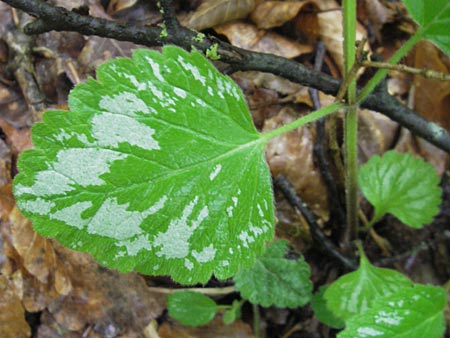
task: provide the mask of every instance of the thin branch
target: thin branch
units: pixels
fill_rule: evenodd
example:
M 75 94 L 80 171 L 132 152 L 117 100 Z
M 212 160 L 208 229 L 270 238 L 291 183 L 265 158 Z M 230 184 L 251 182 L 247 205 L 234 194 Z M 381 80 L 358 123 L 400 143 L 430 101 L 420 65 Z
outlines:
M 403 72 L 422 76 L 426 78 L 441 81 L 445 81 L 450 82 L 450 74 L 446 74 L 429 69 L 420 69 L 407 66 L 402 64 L 398 64 L 394 65 L 388 63 L 371 61 L 364 61 L 360 62 L 360 66 L 366 67 L 381 68 Z
M 161 28 L 127 25 L 70 11 L 61 7 L 55 7 L 41 0 L 1 0 L 11 6 L 22 10 L 39 19 L 23 28 L 26 34 L 40 34 L 51 30 L 62 31 L 74 31 L 86 35 L 95 35 L 148 46 L 160 46 L 164 44 L 175 44 L 187 50 L 195 48 L 204 52 L 216 42 L 219 47 L 218 52 L 223 62 L 228 63 L 236 70 L 250 70 L 268 72 L 275 74 L 302 85 L 315 88 L 331 95 L 336 95 L 342 82 L 326 74 L 309 69 L 295 61 L 273 55 L 253 52 L 234 47 L 227 43 L 213 38 L 207 38 L 200 42 L 195 40 L 197 33 L 185 27 L 180 27 L 175 35 L 170 34 L 166 37 L 161 37 Z M 385 90 L 377 90 L 372 93 L 361 103 L 361 107 L 380 112 L 408 129 L 414 134 L 423 138 L 450 154 L 450 133 L 438 125 L 428 121 L 399 102 Z
M 329 201 L 334 206 L 331 210 L 335 210 L 337 217 L 337 222 L 341 227 L 345 227 L 345 221 L 346 217 L 344 212 L 345 210 L 336 184 L 336 180 L 331 173 L 330 167 L 325 148 L 326 141 L 325 128 L 325 124 L 326 118 L 321 118 L 316 123 L 316 139 L 313 150 L 317 160 L 320 169 L 321 175 L 324 180 L 329 192 Z M 325 54 L 325 46 L 322 42 L 318 42 L 316 50 L 316 55 L 314 65 L 314 69 L 317 71 L 321 71 Z M 319 97 L 318 90 L 310 87 L 309 91 L 313 104 L 314 110 L 319 110 L 322 106 Z
M 350 269 L 355 270 L 358 265 L 354 260 L 345 256 L 341 253 L 333 242 L 323 233 L 318 224 L 315 216 L 301 199 L 295 191 L 294 187 L 292 185 L 284 176 L 280 175 L 274 179 L 274 185 L 281 191 L 290 204 L 302 214 L 308 223 L 313 240 L 317 242 L 327 253 L 337 259 L 345 266 Z

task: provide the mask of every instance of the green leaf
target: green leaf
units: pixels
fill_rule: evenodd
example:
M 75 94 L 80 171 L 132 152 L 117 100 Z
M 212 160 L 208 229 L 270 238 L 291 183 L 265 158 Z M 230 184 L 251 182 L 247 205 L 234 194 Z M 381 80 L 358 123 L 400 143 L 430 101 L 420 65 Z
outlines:
M 412 287 L 399 289 L 395 294 L 380 298 L 375 301 L 372 308 L 361 314 L 355 316 L 348 320 L 346 329 L 339 334 L 337 338 L 352 338 L 356 337 L 363 338 L 367 337 L 390 338 L 440 338 L 444 335 L 445 324 L 443 311 L 447 301 L 445 290 L 441 288 L 416 284 Z
M 241 317 L 241 312 L 242 302 L 237 300 L 234 300 L 230 308 L 224 312 L 223 317 L 223 322 L 227 325 L 232 323 L 237 319 Z
M 289 307 L 291 308 L 304 305 L 308 303 L 312 296 L 312 284 L 309 279 L 310 275 L 310 269 L 308 264 L 301 258 L 295 260 L 291 260 L 284 258 L 287 246 L 287 241 L 279 240 L 268 246 L 264 254 L 255 261 L 253 267 L 249 268 L 241 268 L 234 278 L 235 286 L 243 298 L 248 299 L 251 303 L 261 305 L 267 307 L 274 305 L 280 307 Z
M 198 326 L 206 324 L 213 319 L 218 310 L 218 306 L 212 299 L 205 295 L 199 293 L 187 291 L 176 292 L 168 296 L 168 311 L 170 316 L 186 326 Z
M 439 210 L 439 205 L 441 201 L 441 190 L 438 185 L 439 178 L 432 165 L 419 158 L 415 158 L 410 154 L 401 154 L 394 151 L 390 151 L 385 153 L 382 157 L 374 156 L 364 165 L 362 165 L 359 171 L 358 179 L 360 187 L 364 195 L 375 208 L 374 220 L 378 220 L 386 213 L 390 213 L 397 217 L 404 223 L 415 228 L 420 228 L 425 224 L 430 223 Z
M 371 307 L 374 301 L 378 298 L 383 296 L 392 294 L 405 287 L 411 286 L 412 282 L 404 275 L 394 270 L 376 267 L 371 264 L 362 251 L 359 268 L 355 271 L 342 276 L 330 285 L 325 292 L 323 297 L 326 301 L 327 308 L 333 313 L 336 318 L 346 321 L 354 315 L 362 313 Z
M 444 50 L 448 54 L 450 54 L 450 0 L 403 0 L 406 7 L 413 18 L 421 27 L 418 33 L 420 34 L 422 38 L 428 39 Z
M 133 59 L 117 59 L 99 66 L 97 77 L 75 87 L 69 98 L 70 111 L 50 111 L 33 128 L 34 150 L 24 152 L 19 161 L 20 174 L 15 178 L 15 193 L 20 210 L 32 220 L 35 228 L 42 235 L 55 238 L 70 248 L 90 252 L 100 263 L 123 272 L 132 270 L 151 275 L 169 275 L 178 282 L 188 284 L 207 281 L 213 272 L 220 280 L 234 275 L 242 264 L 250 266 L 257 255 L 263 251 L 265 242 L 273 238 L 274 215 L 270 173 L 264 158 L 264 139 L 256 130 L 241 92 L 231 79 L 221 74 L 198 52 L 188 53 L 178 47 L 166 46 L 162 53 L 146 50 L 135 51 Z
M 339 329 L 344 327 L 345 323 L 340 319 L 335 316 L 328 308 L 326 302 L 324 298 L 324 294 L 327 289 L 329 285 L 324 285 L 319 288 L 318 292 L 313 295 L 311 302 L 311 306 L 314 312 L 316 318 L 321 322 L 325 324 L 330 327 Z

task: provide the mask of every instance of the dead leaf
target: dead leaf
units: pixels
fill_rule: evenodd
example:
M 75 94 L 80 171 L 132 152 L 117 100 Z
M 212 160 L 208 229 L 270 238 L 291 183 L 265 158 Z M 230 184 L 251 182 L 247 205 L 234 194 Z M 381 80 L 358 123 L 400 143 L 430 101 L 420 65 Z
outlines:
M 309 45 L 305 45 L 286 38 L 278 34 L 269 31 L 259 30 L 253 25 L 240 21 L 235 21 L 214 27 L 215 31 L 219 34 L 225 35 L 232 45 L 245 49 L 257 52 L 268 53 L 288 58 L 294 58 L 300 55 L 313 52 L 313 48 Z
M 162 324 L 158 332 L 161 338 L 203 338 L 207 337 L 222 338 L 254 338 L 250 326 L 239 319 L 228 325 L 224 324 L 220 316 L 216 316 L 212 321 L 205 325 L 198 327 L 188 327 L 172 321 L 166 322 Z
M 256 0 L 205 0 L 187 20 L 186 26 L 198 31 L 234 20 L 245 18 L 252 11 L 256 4 Z
M 344 72 L 343 37 L 342 14 L 342 9 L 336 1 L 332 0 L 314 0 L 314 2 L 321 12 L 317 13 L 305 13 L 303 21 L 309 16 L 317 16 L 319 24 L 318 26 L 319 30 L 317 33 L 316 27 L 309 25 L 298 25 L 297 28 L 301 29 L 305 36 L 311 35 L 320 37 L 321 41 L 323 41 L 327 50 L 331 55 L 334 61 L 341 71 L 341 77 Z M 360 40 L 367 35 L 364 28 L 359 24 L 357 24 L 356 40 Z M 368 50 L 367 44 L 365 49 Z M 311 17 L 310 20 L 314 20 Z
M 399 126 L 398 123 L 394 122 L 384 115 L 368 110 L 359 110 L 358 133 L 358 142 L 359 154 L 358 154 L 360 163 L 365 163 L 368 159 L 374 155 L 378 155 L 383 153 L 390 149 L 394 143 Z
M 106 13 L 111 16 L 112 16 L 117 12 L 119 12 L 134 6 L 138 1 L 136 0 L 111 0 L 108 5 Z
M 373 32 L 378 42 L 382 43 L 382 38 L 381 29 L 385 24 L 393 21 L 395 17 L 396 12 L 393 8 L 386 5 L 386 1 L 374 0 L 365 0 L 358 2 L 358 19 L 366 24 L 364 26 L 371 25 L 373 28 Z
M 250 16 L 250 18 L 256 25 L 260 29 L 267 29 L 280 26 L 289 21 L 296 19 L 302 10 L 310 11 L 317 11 L 319 8 L 311 1 L 287 1 L 283 2 L 279 1 L 265 1 L 257 6 Z M 317 17 L 316 19 L 316 27 L 317 25 Z
M 450 82 L 439 81 L 430 79 L 420 76 L 415 76 L 413 84 L 415 88 L 414 97 L 414 108 L 425 117 L 430 120 L 440 124 L 449 131 L 450 129 Z M 427 41 L 421 41 L 416 46 L 414 50 L 414 67 L 420 69 L 429 69 L 448 74 L 450 70 L 443 61 L 443 59 L 450 59 L 436 47 L 431 43 Z
M 5 276 L 0 275 L 0 330 L 2 338 L 25 338 L 30 337 L 31 331 L 29 326 L 25 319 L 25 312 L 20 300 L 15 293 L 13 286 Z
M 328 192 L 320 173 L 314 163 L 313 151 L 314 141 L 314 130 L 307 126 L 277 137 L 270 141 L 266 147 L 266 157 L 272 173 L 275 177 L 282 173 L 292 184 L 299 195 L 308 206 L 313 211 L 325 222 L 329 220 L 328 197 Z M 266 121 L 263 130 L 272 130 L 298 118 L 292 108 L 286 107 L 281 110 L 275 117 Z

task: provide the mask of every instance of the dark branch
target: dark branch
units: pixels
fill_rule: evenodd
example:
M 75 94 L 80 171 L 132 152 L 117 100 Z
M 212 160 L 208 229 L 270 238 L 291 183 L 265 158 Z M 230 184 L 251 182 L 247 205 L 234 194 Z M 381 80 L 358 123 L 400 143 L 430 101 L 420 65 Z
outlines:
M 315 216 L 301 199 L 295 191 L 294 187 L 292 185 L 284 176 L 280 175 L 274 179 L 274 184 L 283 194 L 289 203 L 301 213 L 306 220 L 309 226 L 310 232 L 314 241 L 320 245 L 324 250 L 328 254 L 336 259 L 349 269 L 356 270 L 358 265 L 354 260 L 343 255 L 336 246 L 321 230 L 318 224 Z
M 20 9 L 37 18 L 36 21 L 26 26 L 24 30 L 26 34 L 38 34 L 53 30 L 58 31 L 74 31 L 86 35 L 95 35 L 123 41 L 128 41 L 147 46 L 153 46 L 167 44 L 174 44 L 190 51 L 192 46 L 204 52 L 214 43 L 219 43 L 219 53 L 221 61 L 231 64 L 234 70 L 254 70 L 276 74 L 294 82 L 323 91 L 328 94 L 337 95 L 341 82 L 325 74 L 307 68 L 297 62 L 273 55 L 252 52 L 234 47 L 225 42 L 214 39 L 206 39 L 202 42 L 195 41 L 196 32 L 184 27 L 178 26 L 173 19 L 167 28 L 169 36 L 161 38 L 161 28 L 143 27 L 128 25 L 76 13 L 63 8 L 53 6 L 41 0 L 0 0 L 14 7 Z M 384 90 L 379 89 L 368 97 L 361 105 L 362 107 L 382 113 L 410 130 L 414 134 L 423 138 L 450 154 L 450 133 L 434 123 L 428 121 L 418 114 L 402 104 Z M 160 1 L 165 12 L 164 17 L 168 18 L 172 13 L 171 1 Z

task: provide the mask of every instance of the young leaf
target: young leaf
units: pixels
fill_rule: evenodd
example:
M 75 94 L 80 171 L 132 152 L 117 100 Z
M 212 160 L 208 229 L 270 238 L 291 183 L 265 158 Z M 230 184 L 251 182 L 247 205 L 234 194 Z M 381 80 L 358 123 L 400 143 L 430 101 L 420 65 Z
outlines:
M 324 294 L 327 289 L 329 285 L 324 285 L 319 288 L 318 292 L 314 294 L 311 300 L 311 306 L 317 319 L 328 326 L 339 329 L 344 327 L 346 325 L 342 320 L 337 318 L 328 308 L 326 304 L 326 300 L 324 298 Z
M 403 0 L 406 7 L 413 18 L 421 27 L 419 33 L 421 37 L 430 40 L 444 50 L 448 54 L 450 54 L 450 35 L 449 31 L 450 23 L 450 0 L 435 0 L 431 1 L 427 0 Z
M 354 316 L 347 321 L 347 328 L 338 335 L 338 338 L 370 337 L 387 338 L 442 338 L 445 328 L 445 324 L 443 311 L 445 307 L 447 300 L 446 294 L 444 289 L 436 287 L 417 284 L 412 287 L 404 288 L 400 289 L 394 294 L 377 299 L 374 303 L 372 308 L 359 315 Z
M 394 151 L 390 151 L 385 153 L 382 157 L 374 156 L 364 165 L 362 165 L 359 171 L 358 179 L 360 187 L 364 195 L 375 208 L 374 220 L 378 220 L 386 213 L 390 213 L 397 217 L 404 223 L 412 227 L 419 228 L 426 224 L 431 222 L 434 216 L 438 213 L 441 200 L 441 190 L 438 186 L 439 178 L 432 165 L 419 158 L 415 158 L 410 154 L 401 154 Z
M 397 292 L 400 289 L 411 286 L 412 282 L 404 275 L 394 270 L 376 267 L 371 264 L 362 251 L 359 268 L 355 271 L 342 276 L 330 285 L 325 292 L 323 296 L 326 302 L 326 306 L 334 315 L 338 319 L 346 321 L 354 315 L 362 313 L 371 307 L 373 303 L 377 298 Z
M 241 268 L 234 278 L 235 286 L 243 298 L 247 299 L 254 304 L 258 304 L 267 307 L 274 305 L 280 307 L 295 307 L 304 305 L 308 303 L 312 296 L 312 284 L 309 279 L 310 275 L 309 265 L 301 258 L 294 260 L 283 258 L 287 247 L 287 241 L 279 240 L 267 247 L 263 255 L 257 259 L 252 268 Z
M 230 324 L 236 320 L 237 319 L 241 317 L 241 311 L 242 303 L 243 301 L 234 300 L 230 308 L 224 312 L 223 317 L 223 321 L 226 325 Z
M 15 178 L 15 193 L 20 210 L 32 220 L 35 228 L 42 235 L 55 238 L 70 248 L 89 252 L 104 265 L 124 272 L 132 270 L 151 275 L 170 275 L 178 282 L 188 284 L 207 281 L 213 273 L 222 280 L 235 274 L 241 264 L 251 265 L 255 256 L 263 250 L 265 241 L 272 240 L 274 213 L 269 170 L 264 159 L 264 140 L 256 130 L 241 92 L 231 79 L 222 75 L 198 52 L 188 53 L 177 47 L 166 46 L 162 53 L 146 50 L 135 51 L 133 59 L 117 59 L 99 66 L 97 77 L 75 87 L 69 98 L 70 111 L 51 111 L 44 114 L 43 121 L 33 126 L 33 142 L 36 149 L 24 152 L 19 161 L 20 174 Z
M 187 291 L 176 292 L 168 296 L 168 303 L 167 303 L 169 315 L 184 325 L 193 326 L 198 326 L 206 324 L 213 319 L 218 310 L 218 306 L 212 299 L 205 295 L 199 293 Z

